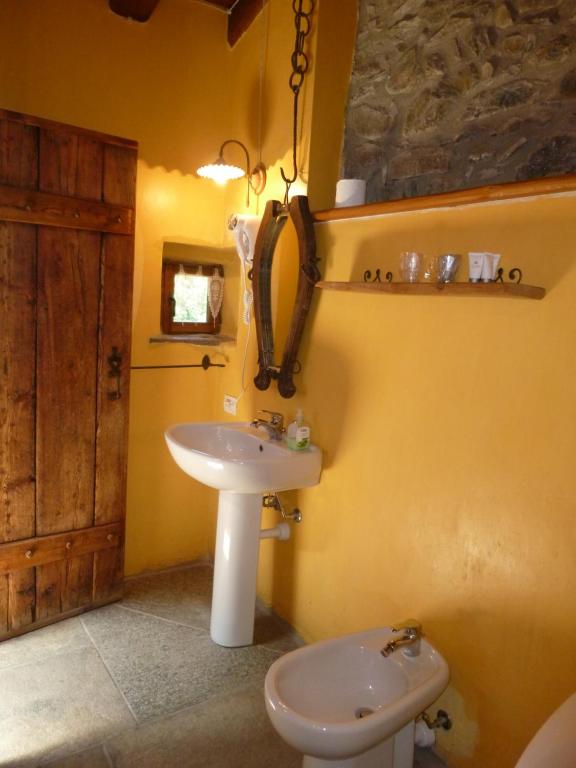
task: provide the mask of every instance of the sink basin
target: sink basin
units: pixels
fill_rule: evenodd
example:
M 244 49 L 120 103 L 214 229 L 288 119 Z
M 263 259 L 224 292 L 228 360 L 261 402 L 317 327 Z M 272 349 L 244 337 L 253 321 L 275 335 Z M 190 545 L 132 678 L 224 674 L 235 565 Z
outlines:
M 251 427 L 249 423 L 219 422 L 185 423 L 172 426 L 165 431 L 165 438 L 173 458 L 182 470 L 200 482 L 218 490 L 239 493 L 261 493 L 267 491 L 279 491 L 313 486 L 319 482 L 321 463 L 321 452 L 315 445 L 302 452 L 289 450 L 283 443 L 273 440 L 263 431 Z
M 349 758 L 366 753 L 397 734 L 434 701 L 446 687 L 449 677 L 448 667 L 443 658 L 426 640 L 422 639 L 420 655 L 411 657 L 398 649 L 385 658 L 379 652 L 394 634 L 390 628 L 380 628 L 314 644 L 287 654 L 273 664 L 266 677 L 265 692 L 267 710 L 272 723 L 284 740 L 304 754 L 327 762 Z M 374 764 L 385 765 L 385 759 Z

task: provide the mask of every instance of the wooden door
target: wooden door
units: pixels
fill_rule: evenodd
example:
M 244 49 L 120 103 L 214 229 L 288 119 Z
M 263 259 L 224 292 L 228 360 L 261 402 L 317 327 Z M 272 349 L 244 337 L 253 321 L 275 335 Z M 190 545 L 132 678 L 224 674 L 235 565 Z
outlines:
M 137 145 L 133 142 L 0 110 L 0 640 L 117 599 L 121 591 L 123 564 L 135 182 Z

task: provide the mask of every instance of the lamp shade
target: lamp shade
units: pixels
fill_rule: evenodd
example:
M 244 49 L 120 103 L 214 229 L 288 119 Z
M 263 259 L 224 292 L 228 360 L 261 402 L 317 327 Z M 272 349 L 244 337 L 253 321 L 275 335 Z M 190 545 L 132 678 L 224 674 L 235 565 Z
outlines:
M 198 168 L 197 173 L 200 176 L 214 181 L 219 184 L 225 184 L 228 180 L 238 179 L 246 176 L 246 171 L 237 166 L 227 164 L 223 162 L 216 162 L 211 164 L 205 165 Z

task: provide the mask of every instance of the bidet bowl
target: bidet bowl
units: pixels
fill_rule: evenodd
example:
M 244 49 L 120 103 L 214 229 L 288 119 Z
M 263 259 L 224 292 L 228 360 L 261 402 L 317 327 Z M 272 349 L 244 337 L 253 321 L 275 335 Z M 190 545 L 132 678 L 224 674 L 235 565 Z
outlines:
M 449 679 L 448 667 L 444 659 L 426 640 L 421 640 L 421 654 L 412 658 L 399 649 L 386 658 L 381 655 L 380 650 L 394 634 L 390 628 L 379 628 L 313 644 L 287 654 L 275 662 L 268 671 L 265 682 L 266 707 L 273 726 L 288 744 L 306 755 L 329 760 L 344 759 L 362 753 L 393 735 L 415 718 L 435 700 L 445 688 Z
M 321 451 L 314 445 L 303 451 L 292 451 L 282 442 L 271 439 L 264 431 L 250 427 L 250 423 L 224 422 L 203 423 L 185 423 L 172 426 L 165 431 L 165 437 L 169 450 L 177 464 L 184 472 L 203 483 L 218 490 L 239 493 L 259 493 L 301 488 L 315 485 L 319 482 L 321 466 Z

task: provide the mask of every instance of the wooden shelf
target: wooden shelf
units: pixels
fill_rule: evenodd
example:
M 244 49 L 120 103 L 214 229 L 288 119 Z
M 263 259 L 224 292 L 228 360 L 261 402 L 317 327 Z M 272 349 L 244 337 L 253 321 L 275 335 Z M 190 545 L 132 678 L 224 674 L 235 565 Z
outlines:
M 524 284 L 508 283 L 465 283 L 461 282 L 445 283 L 359 282 L 347 282 L 321 281 L 316 284 L 316 288 L 331 290 L 398 295 L 431 296 L 448 296 L 494 298 L 519 298 L 540 300 L 545 297 L 546 292 L 544 288 Z
M 447 208 L 556 194 L 564 194 L 576 191 L 576 173 L 558 177 L 550 177 L 526 181 L 505 183 L 425 196 L 384 201 L 355 206 L 337 208 L 313 212 L 312 216 L 315 223 L 334 221 L 442 208 Z

